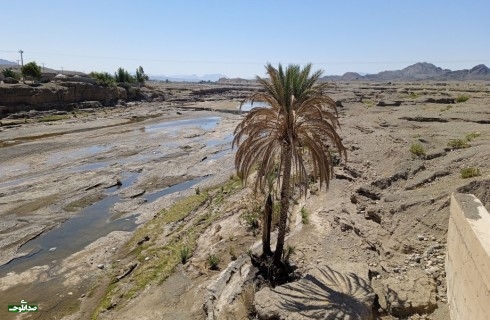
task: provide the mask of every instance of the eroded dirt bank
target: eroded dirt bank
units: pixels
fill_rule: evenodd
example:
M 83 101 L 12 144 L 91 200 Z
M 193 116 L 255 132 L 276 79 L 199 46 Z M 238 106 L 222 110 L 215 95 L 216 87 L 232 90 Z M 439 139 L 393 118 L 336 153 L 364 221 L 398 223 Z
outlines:
M 94 242 L 52 260 L 47 256 L 41 265 L 27 269 L 24 262 L 2 273 L 0 280 L 0 300 L 31 300 L 48 288 L 57 288 L 41 302 L 47 308 L 35 315 L 45 319 L 74 312 L 70 319 L 87 319 L 97 307 L 100 319 L 201 319 L 207 316 L 202 306 L 220 273 L 207 268 L 207 257 L 212 253 L 220 258 L 219 266 L 223 271 L 235 257 L 239 261 L 260 236 L 254 236 L 246 217 L 262 200 L 235 184 L 210 190 L 209 195 L 185 218 L 167 222 L 168 227 L 156 233 L 140 227 L 142 244 L 123 245 L 132 237 L 134 224 L 152 220 L 158 222 L 157 214 L 176 200 L 184 191 L 161 197 L 160 190 L 189 180 L 188 194 L 196 194 L 194 189 L 228 182 L 233 170 L 233 155 L 228 151 L 232 132 L 241 116 L 228 113 L 182 109 L 176 103 L 143 103 L 96 112 L 83 118 L 67 119 L 50 124 L 36 123 L 1 129 L 1 140 L 10 145 L 1 149 L 0 194 L 0 263 L 4 264 L 22 253 L 21 244 L 83 211 L 91 205 L 112 197 L 117 200 L 110 208 L 109 221 L 126 221 L 108 235 L 95 235 Z M 292 259 L 303 273 L 313 265 L 338 265 L 348 271 L 350 263 L 356 263 L 359 275 L 364 274 L 377 296 L 375 312 L 381 318 L 409 317 L 419 313 L 430 319 L 445 319 L 444 249 L 447 226 L 449 194 L 473 181 L 488 180 L 490 104 L 489 85 L 460 83 L 440 84 L 342 84 L 329 92 L 338 100 L 344 143 L 349 150 L 347 163 L 336 168 L 336 177 L 328 193 L 316 192 L 298 200 L 292 221 L 292 234 L 288 243 L 297 249 Z M 149 282 L 139 289 L 134 285 L 152 264 L 171 256 L 171 252 L 154 250 L 195 232 L 195 247 L 188 263 L 179 265 L 163 283 Z M 229 286 L 222 288 L 211 307 L 217 318 L 245 318 L 249 309 L 250 287 L 240 285 L 245 280 L 231 277 Z M 197 108 L 236 108 L 237 100 L 203 97 Z M 104 286 L 135 262 L 135 269 L 113 286 L 114 292 L 107 295 Z M 460 171 L 465 168 L 479 168 L 481 176 L 463 180 Z M 426 155 L 415 156 L 410 150 L 413 144 L 421 145 Z M 302 225 L 300 210 L 304 207 L 309 223 Z M 245 275 L 249 269 L 245 262 L 236 269 Z M 55 254 L 63 249 L 61 244 L 50 252 L 48 247 L 42 251 Z M 468 101 L 456 103 L 457 97 L 468 95 Z M 473 193 L 483 192 L 481 185 L 475 183 Z M 93 290 L 94 280 L 102 284 Z M 179 121 L 170 126 L 164 121 Z

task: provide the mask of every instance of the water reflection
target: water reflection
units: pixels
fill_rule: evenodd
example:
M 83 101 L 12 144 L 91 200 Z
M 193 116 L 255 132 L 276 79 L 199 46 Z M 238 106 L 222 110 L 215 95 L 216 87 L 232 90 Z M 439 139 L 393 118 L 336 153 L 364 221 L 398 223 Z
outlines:
M 244 111 L 249 111 L 253 108 L 260 107 L 267 107 L 268 105 L 267 103 L 259 102 L 254 102 L 252 105 L 252 102 L 247 102 L 241 105 L 241 110 Z M 240 110 L 240 105 L 238 107 Z
M 166 129 L 164 130 L 167 132 L 175 132 L 187 127 L 199 127 L 204 130 L 211 130 L 215 128 L 219 123 L 221 119 L 220 117 L 205 117 L 203 118 L 189 119 L 158 123 L 150 125 L 144 127 L 145 132 L 154 132 Z

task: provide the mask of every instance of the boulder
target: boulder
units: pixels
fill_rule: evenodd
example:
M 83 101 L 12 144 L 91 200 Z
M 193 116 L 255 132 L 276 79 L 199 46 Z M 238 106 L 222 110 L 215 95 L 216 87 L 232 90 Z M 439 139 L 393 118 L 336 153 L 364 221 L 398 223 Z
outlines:
M 3 82 L 6 84 L 16 84 L 20 82 L 17 79 L 9 77 L 5 77 L 7 78 L 4 78 Z
M 388 278 L 383 280 L 383 299 L 380 300 L 386 301 L 386 309 L 392 316 L 404 318 L 416 314 L 426 314 L 431 313 L 437 308 L 436 299 L 436 286 L 434 280 L 423 271 L 418 269 L 410 269 L 405 276 L 394 278 Z
M 337 266 L 320 266 L 309 269 L 303 278 L 295 282 L 272 288 L 266 287 L 257 292 L 255 296 L 255 307 L 259 319 L 279 319 L 286 320 L 319 319 L 369 320 L 373 319 L 372 309 L 375 296 L 369 282 L 367 264 L 348 263 Z

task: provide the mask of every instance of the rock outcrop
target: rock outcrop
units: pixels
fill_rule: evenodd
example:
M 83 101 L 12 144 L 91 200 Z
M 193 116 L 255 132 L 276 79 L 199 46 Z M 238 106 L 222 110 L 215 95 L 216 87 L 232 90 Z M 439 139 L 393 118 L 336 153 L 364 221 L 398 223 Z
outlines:
M 380 306 L 394 316 L 404 318 L 416 314 L 427 314 L 432 312 L 437 308 L 436 299 L 436 287 L 433 279 L 423 271 L 419 270 L 409 270 L 407 276 L 391 277 L 383 280 L 383 292 L 378 294 Z
M 40 110 L 46 110 L 72 103 L 77 103 L 85 101 L 100 101 L 104 106 L 120 99 L 127 99 L 128 95 L 126 89 L 119 87 L 106 87 L 95 84 L 84 82 L 54 82 L 52 83 L 34 85 L 20 84 L 6 84 L 0 85 L 0 106 L 6 106 L 4 112 L 11 113 L 33 109 Z

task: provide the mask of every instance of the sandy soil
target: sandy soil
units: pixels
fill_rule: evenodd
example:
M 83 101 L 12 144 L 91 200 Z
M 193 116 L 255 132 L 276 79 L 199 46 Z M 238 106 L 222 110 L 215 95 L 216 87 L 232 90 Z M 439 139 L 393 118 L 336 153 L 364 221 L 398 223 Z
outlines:
M 9 127 L 1 126 L 0 138 L 5 146 L 0 155 L 0 265 L 27 253 L 21 247 L 24 243 L 78 215 L 87 207 L 111 196 L 118 199 L 111 207 L 108 221 L 131 220 L 117 231 L 103 235 L 87 230 L 95 242 L 71 252 L 55 248 L 45 259 L 46 263 L 26 269 L 24 262 L 13 268 L 0 270 L 0 301 L 37 301 L 44 309 L 35 316 L 45 320 L 68 315 L 65 319 L 87 319 L 102 297 L 118 262 L 131 263 L 131 257 L 119 251 L 131 236 L 134 223 L 143 224 L 182 195 L 193 193 L 193 189 L 226 181 L 233 172 L 233 157 L 229 150 L 229 139 L 241 116 L 218 111 L 236 107 L 237 102 L 214 95 L 185 109 L 177 103 L 140 103 L 88 113 L 83 116 L 48 124 L 35 122 Z M 383 297 L 383 286 L 393 280 L 403 284 L 418 270 L 432 280 L 438 308 L 431 307 L 427 319 L 447 319 L 444 270 L 444 249 L 451 193 L 473 180 L 489 179 L 490 99 L 488 85 L 461 83 L 438 84 L 415 83 L 411 84 L 340 84 L 329 93 L 343 105 L 339 107 L 343 141 L 349 151 L 347 163 L 336 168 L 336 177 L 327 193 L 320 191 L 300 199 L 293 212 L 292 231 L 288 243 L 297 249 L 292 258 L 301 271 L 312 265 L 351 262 L 366 262 L 366 270 L 373 274 L 372 285 L 378 295 Z M 211 251 L 221 257 L 220 268 L 223 273 L 233 264 L 230 247 L 239 257 L 260 239 L 260 235 L 255 237 L 240 217 L 256 197 L 245 189 L 225 196 L 223 203 L 213 205 L 219 217 L 202 233 L 191 261 L 180 267 L 161 285 L 153 284 L 129 300 L 119 298 L 113 308 L 100 314 L 100 319 L 201 319 L 207 316 L 202 307 L 209 288 L 223 275 L 206 267 L 206 258 Z M 227 293 L 216 304 L 217 318 L 246 318 L 246 305 L 243 292 Z M 209 176 L 186 190 L 153 199 L 149 196 L 173 184 Z M 448 147 L 448 142 L 477 132 L 467 148 L 457 149 Z M 480 168 L 481 176 L 462 180 L 460 170 L 468 167 Z M 179 121 L 180 127 L 160 126 L 164 121 L 207 119 L 205 125 Z M 409 151 L 413 143 L 421 144 L 426 151 L 426 157 L 416 157 Z M 381 298 L 378 318 L 390 319 L 388 303 Z M 191 224 L 210 208 L 202 208 L 182 224 Z M 464 94 L 471 98 L 466 102 L 450 103 L 442 98 L 455 98 Z M 302 224 L 300 210 L 303 206 L 308 213 L 309 224 Z M 214 111 L 195 111 L 194 107 L 219 110 Z M 161 235 L 161 242 L 173 234 L 169 232 Z M 1 318 L 13 315 L 0 313 Z

